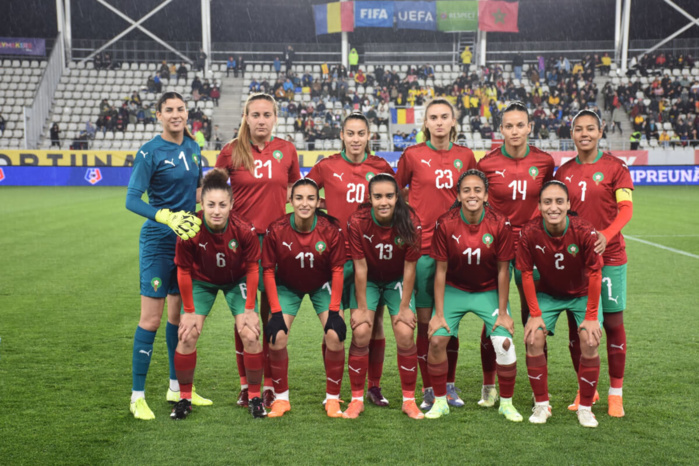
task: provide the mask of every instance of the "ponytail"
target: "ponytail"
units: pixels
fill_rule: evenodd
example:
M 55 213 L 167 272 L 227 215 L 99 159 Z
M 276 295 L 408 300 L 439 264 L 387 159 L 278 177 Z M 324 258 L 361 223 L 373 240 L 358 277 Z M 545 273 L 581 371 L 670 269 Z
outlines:
M 238 133 L 238 137 L 229 142 L 234 146 L 232 157 L 232 166 L 234 170 L 242 167 L 251 172 L 254 170 L 254 158 L 252 153 L 250 129 L 248 126 L 246 118 L 248 114 L 250 103 L 256 100 L 266 100 L 272 104 L 275 117 L 277 116 L 277 107 L 275 99 L 271 95 L 263 93 L 256 93 L 249 96 L 245 103 L 243 116 Z
M 368 190 L 371 197 L 372 188 L 375 183 L 382 182 L 388 182 L 393 184 L 396 193 L 397 199 L 394 211 L 393 225 L 400 239 L 410 248 L 418 248 L 421 246 L 417 242 L 417 232 L 412 220 L 411 216 L 415 214 L 414 209 L 408 205 L 402 195 L 395 178 L 389 174 L 381 173 L 372 177 L 368 184 Z
M 202 185 L 201 198 L 203 199 L 206 194 L 210 191 L 221 190 L 227 193 L 232 200 L 232 191 L 231 187 L 228 183 L 229 174 L 225 171 L 220 169 L 215 168 L 211 170 L 204 176 Z

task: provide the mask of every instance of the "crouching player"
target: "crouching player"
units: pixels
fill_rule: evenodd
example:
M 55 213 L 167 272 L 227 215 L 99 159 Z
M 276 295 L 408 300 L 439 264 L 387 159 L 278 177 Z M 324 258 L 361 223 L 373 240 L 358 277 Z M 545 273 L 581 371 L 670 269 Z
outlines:
M 196 343 L 202 331 L 204 322 L 214 303 L 219 290 L 223 292 L 229 307 L 235 318 L 236 329 L 243 339 L 245 364 L 250 396 L 249 410 L 253 417 L 260 418 L 266 415 L 260 395 L 260 388 L 263 366 L 262 348 L 259 340 L 260 328 L 256 305 L 256 291 L 259 279 L 258 260 L 260 256 L 259 241 L 251 224 L 232 211 L 233 202 L 231 189 L 227 182 L 228 175 L 224 172 L 216 169 L 211 171 L 204 177 L 202 192 L 202 211 L 197 215 L 204 220 L 204 226 L 194 238 L 188 241 L 177 240 L 175 262 L 178 268 L 177 275 L 184 308 L 179 327 L 179 339 L 175 355 L 175 370 L 180 386 L 180 401 L 176 403 L 170 417 L 174 419 L 184 419 L 192 410 L 192 385 L 197 356 Z
M 551 409 L 549 405 L 547 360 L 543 352 L 547 334 L 553 335 L 559 314 L 567 310 L 572 312 L 577 322 L 582 354 L 578 374 L 578 381 L 580 389 L 580 402 L 577 414 L 580 424 L 586 427 L 597 427 L 598 423 L 591 409 L 600 371 L 598 348 L 600 342 L 602 313 L 598 312 L 600 303 L 602 258 L 595 250 L 598 233 L 590 222 L 575 216 L 569 216 L 570 204 L 568 191 L 564 183 L 555 180 L 545 183 L 540 192 L 539 206 L 543 219 L 532 219 L 522 230 L 516 257 L 516 266 L 522 273 L 523 286 L 530 313 L 524 332 L 527 349 L 527 369 L 535 400 L 530 422 L 544 424 L 551 415 Z M 533 275 L 534 265 L 538 269 L 541 277 L 537 289 L 534 284 Z
M 324 354 L 326 374 L 326 411 L 329 417 L 342 417 L 339 398 L 344 369 L 346 325 L 340 310 L 343 284 L 343 271 L 346 254 L 344 240 L 335 219 L 318 210 L 320 199 L 318 186 L 313 180 L 306 178 L 295 182 L 291 189 L 291 203 L 294 211 L 271 223 L 264 240 L 262 263 L 264 284 L 269 298 L 272 313 L 265 329 L 265 334 L 269 341 L 271 377 L 274 384 L 275 398 L 269 413 L 269 417 L 280 417 L 290 410 L 288 379 L 288 355 L 287 351 L 288 333 L 305 295 L 309 296 L 324 329 L 327 348 Z
M 431 255 L 436 262 L 434 290 L 435 300 L 435 309 L 429 325 L 430 344 L 428 356 L 428 368 L 435 395 L 434 404 L 425 417 L 435 419 L 449 413 L 449 406 L 447 402 L 447 345 L 452 337 L 458 336 L 459 323 L 466 313 L 473 312 L 485 321 L 486 334 L 492 342 L 496 353 L 496 366 L 501 392 L 499 412 L 512 422 L 521 422 L 523 418 L 512 403 L 516 374 L 516 355 L 513 342 L 514 324 L 508 310 L 509 280 L 509 263 L 514 257 L 514 244 L 510 222 L 487 206 L 488 192 L 488 182 L 484 172 L 471 168 L 459 176 L 457 200 L 450 210 L 438 219 L 432 241 Z

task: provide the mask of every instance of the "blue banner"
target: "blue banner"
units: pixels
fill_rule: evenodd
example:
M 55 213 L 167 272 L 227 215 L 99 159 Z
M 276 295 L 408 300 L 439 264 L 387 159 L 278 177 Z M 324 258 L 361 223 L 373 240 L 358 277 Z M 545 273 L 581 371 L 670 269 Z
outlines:
M 0 37 L 0 54 L 43 56 L 46 56 L 46 48 L 45 39 L 29 38 L 16 38 Z
M 416 1 L 418 2 L 395 2 L 395 12 L 398 29 L 410 29 L 433 30 L 437 30 L 436 13 L 436 3 L 430 2 Z
M 392 28 L 394 16 L 394 2 L 382 1 L 355 1 L 354 6 L 355 20 L 354 27 L 373 27 Z
M 630 172 L 635 186 L 658 186 L 681 185 L 699 185 L 699 166 L 629 166 Z

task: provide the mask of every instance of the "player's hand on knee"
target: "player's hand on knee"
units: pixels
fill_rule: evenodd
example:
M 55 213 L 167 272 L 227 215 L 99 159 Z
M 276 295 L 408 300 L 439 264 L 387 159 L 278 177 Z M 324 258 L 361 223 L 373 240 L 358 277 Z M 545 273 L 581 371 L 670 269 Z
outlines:
M 536 332 L 541 329 L 546 335 L 546 327 L 542 317 L 531 317 L 531 315 L 525 326 L 524 333 L 524 340 L 526 344 L 533 345 L 535 342 Z
M 238 332 L 241 333 L 247 328 L 253 335 L 255 340 L 259 337 L 260 333 L 260 325 L 259 318 L 257 314 L 254 309 L 245 309 L 245 312 L 243 314 L 243 319 L 242 323 L 238 328 Z
M 600 326 L 599 321 L 595 319 L 596 320 L 584 320 L 579 327 L 578 331 L 580 336 L 581 340 L 585 342 L 590 346 L 598 347 L 600 343 L 602 334 Z
M 324 330 L 326 334 L 329 330 L 333 330 L 337 335 L 340 342 L 345 341 L 346 337 L 346 332 L 347 328 L 344 319 L 340 316 L 339 311 L 329 311 L 328 318 L 325 325 Z
M 265 331 L 268 343 L 275 344 L 277 335 L 279 331 L 283 331 L 286 334 L 288 334 L 288 328 L 285 322 L 282 312 L 275 312 L 272 313 L 266 326 Z
M 178 337 L 180 341 L 186 341 L 192 338 L 198 338 L 201 332 L 201 328 L 199 328 L 197 316 L 193 313 L 185 313 L 180 317 L 180 321 L 178 331 Z
M 435 314 L 430 320 L 428 327 L 428 338 L 432 338 L 432 337 L 439 329 L 444 328 L 451 335 L 451 330 L 446 321 L 443 315 L 439 315 Z
M 514 337 L 514 323 L 512 318 L 508 314 L 502 315 L 498 314 L 495 324 L 491 330 L 494 331 L 499 326 L 504 328 Z
M 368 325 L 370 328 L 372 322 L 370 312 L 368 309 L 357 309 L 351 312 L 350 324 L 353 331 L 354 331 L 359 327 L 364 324 Z

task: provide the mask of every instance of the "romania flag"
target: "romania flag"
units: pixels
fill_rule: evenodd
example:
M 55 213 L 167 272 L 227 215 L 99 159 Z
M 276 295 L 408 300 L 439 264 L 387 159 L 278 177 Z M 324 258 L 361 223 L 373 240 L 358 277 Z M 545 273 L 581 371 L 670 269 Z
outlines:
M 414 112 L 414 108 L 391 108 L 392 122 L 394 124 L 415 124 Z
M 327 34 L 341 32 L 354 32 L 354 2 L 335 2 L 327 4 L 313 5 L 316 31 L 316 35 Z

